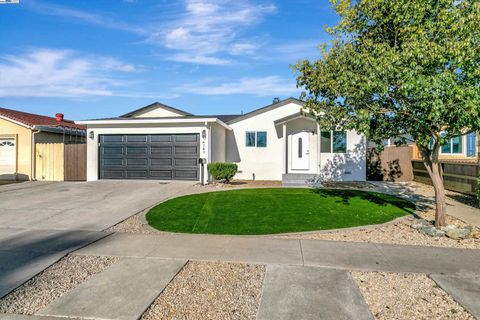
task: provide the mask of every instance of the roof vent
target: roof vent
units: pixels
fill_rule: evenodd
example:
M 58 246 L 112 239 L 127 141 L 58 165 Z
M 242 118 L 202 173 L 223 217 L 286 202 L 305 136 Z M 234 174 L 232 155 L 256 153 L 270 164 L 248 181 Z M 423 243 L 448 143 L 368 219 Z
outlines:
M 64 120 L 64 114 L 60 113 L 56 113 L 55 118 L 56 116 L 56 121 L 61 122 Z

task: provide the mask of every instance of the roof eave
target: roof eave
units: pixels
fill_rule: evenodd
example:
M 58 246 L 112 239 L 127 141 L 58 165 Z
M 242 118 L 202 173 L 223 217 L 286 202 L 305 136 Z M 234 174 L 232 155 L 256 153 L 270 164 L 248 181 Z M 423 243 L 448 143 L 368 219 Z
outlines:
M 134 118 L 126 119 L 121 119 L 99 120 L 91 120 L 77 121 L 77 124 L 86 125 L 103 125 L 142 124 L 164 124 L 187 123 L 216 123 L 228 130 L 233 130 L 230 126 L 225 123 L 217 118 L 189 118 L 185 119 L 179 118 L 171 119 L 167 118 L 163 119 L 138 119 Z

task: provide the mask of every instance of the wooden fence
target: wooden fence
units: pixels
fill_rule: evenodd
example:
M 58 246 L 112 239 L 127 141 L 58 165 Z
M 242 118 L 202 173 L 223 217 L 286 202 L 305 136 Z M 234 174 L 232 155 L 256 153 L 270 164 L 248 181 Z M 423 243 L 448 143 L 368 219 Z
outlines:
M 480 171 L 480 165 L 475 163 L 456 163 L 442 162 L 441 164 L 443 169 L 444 185 L 446 189 L 462 193 L 472 194 L 476 194 L 477 186 L 477 181 Z M 431 184 L 431 180 L 427 171 L 422 161 L 413 160 L 413 164 L 414 180 L 423 183 Z
M 37 180 L 44 181 L 81 181 L 86 180 L 86 144 L 43 143 L 37 143 L 35 146 L 35 176 Z
M 395 181 L 404 182 L 413 180 L 412 159 L 412 147 L 408 146 L 401 147 L 391 146 L 392 147 L 387 147 L 380 153 L 374 148 L 369 149 L 367 157 L 367 179 L 375 181 Z
M 64 177 L 65 181 L 82 181 L 86 180 L 86 164 L 87 160 L 86 158 L 87 150 L 87 146 L 84 142 L 83 144 L 65 144 L 64 161 Z

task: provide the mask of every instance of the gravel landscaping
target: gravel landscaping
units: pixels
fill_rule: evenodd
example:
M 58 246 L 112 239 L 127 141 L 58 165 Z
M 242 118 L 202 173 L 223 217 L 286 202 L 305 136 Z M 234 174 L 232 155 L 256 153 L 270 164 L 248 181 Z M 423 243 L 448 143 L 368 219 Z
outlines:
M 308 233 L 277 236 L 279 238 L 309 239 L 356 242 L 381 243 L 407 245 L 429 246 L 459 248 L 480 249 L 480 233 L 478 228 L 474 228 L 473 238 L 461 240 L 455 240 L 445 237 L 432 237 L 421 233 L 417 230 L 410 227 L 415 219 L 411 216 L 397 220 L 393 223 L 377 226 L 372 226 L 353 229 L 328 232 L 314 232 Z M 447 215 L 447 223 L 465 227 L 466 223 Z M 418 214 L 429 221 L 434 219 L 434 211 L 430 211 Z
M 458 320 L 469 319 L 475 319 L 463 307 L 456 302 L 432 280 L 425 275 L 417 274 L 405 274 L 378 272 L 352 272 L 352 275 L 360 289 L 372 313 L 376 319 L 395 319 L 399 320 L 426 319 L 454 319 Z
M 85 256 L 67 256 L 62 259 L 22 285 L 6 296 L 0 299 L 0 313 L 7 313 L 31 315 L 43 308 L 67 292 L 73 289 L 94 275 L 101 272 L 114 263 L 119 258 L 109 257 Z
M 261 290 L 266 266 L 231 263 L 209 262 L 196 262 L 190 261 L 178 274 L 143 315 L 141 320 L 174 319 L 255 319 L 261 296 Z

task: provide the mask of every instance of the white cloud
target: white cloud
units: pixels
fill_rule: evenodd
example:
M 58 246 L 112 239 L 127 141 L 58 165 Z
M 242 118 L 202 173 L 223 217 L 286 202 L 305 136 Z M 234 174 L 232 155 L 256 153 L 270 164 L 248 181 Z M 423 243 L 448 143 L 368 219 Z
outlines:
M 113 75 L 119 72 L 132 72 L 137 71 L 136 67 L 114 58 L 94 56 L 83 56 L 71 50 L 38 49 L 19 56 L 9 55 L 0 57 L 0 96 L 61 97 L 104 96 L 115 95 L 112 88 L 123 87 L 127 84 Z
M 122 22 L 118 19 L 104 15 L 100 15 L 80 10 L 58 5 L 35 1 L 25 2 L 26 7 L 38 13 L 60 17 L 71 18 L 107 28 L 121 30 L 142 35 L 146 35 L 146 32 L 144 28 Z
M 276 76 L 268 76 L 264 77 L 242 78 L 238 81 L 219 84 L 200 83 L 194 84 L 189 84 L 178 88 L 178 91 L 186 93 L 190 93 L 202 95 L 219 95 L 242 94 L 247 94 L 261 96 L 268 96 L 274 94 L 286 95 L 300 93 L 300 90 L 296 88 L 295 81 L 292 79 L 287 79 Z
M 166 26 L 162 26 L 162 31 L 152 33 L 149 38 L 150 42 L 159 43 L 174 52 L 170 60 L 181 61 L 174 57 L 189 55 L 194 51 L 196 57 L 203 57 L 203 59 L 186 59 L 182 62 L 203 63 L 210 64 L 211 59 L 224 61 L 229 60 L 228 55 L 253 54 L 258 47 L 255 43 L 240 38 L 239 33 L 250 26 L 259 23 L 265 15 L 276 12 L 276 7 L 271 4 L 264 5 L 251 3 L 246 0 L 184 0 L 184 13 L 172 21 L 168 22 Z
M 166 57 L 167 61 L 168 60 L 179 62 L 199 64 L 208 65 L 226 65 L 228 64 L 232 61 L 228 59 L 219 58 L 212 56 L 199 55 L 184 53 L 178 53 L 180 54 L 176 54 L 169 56 Z

